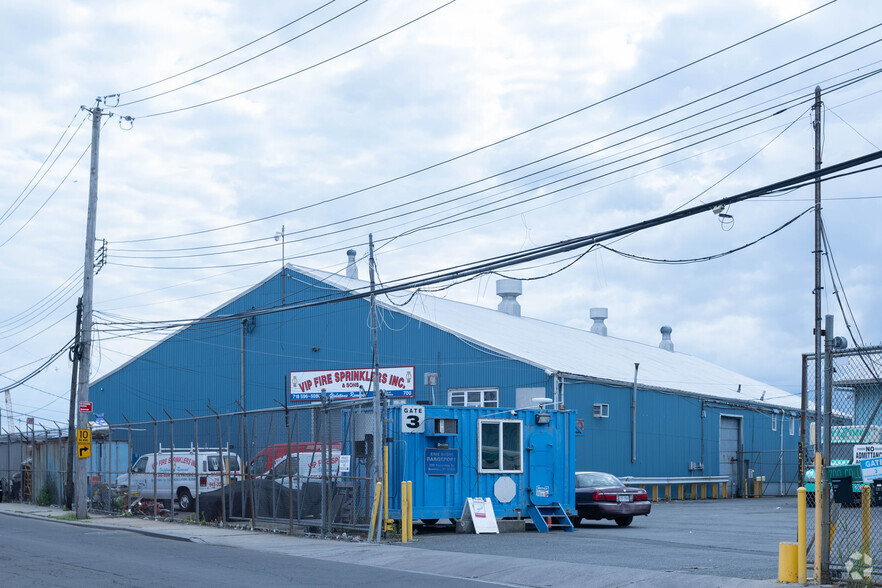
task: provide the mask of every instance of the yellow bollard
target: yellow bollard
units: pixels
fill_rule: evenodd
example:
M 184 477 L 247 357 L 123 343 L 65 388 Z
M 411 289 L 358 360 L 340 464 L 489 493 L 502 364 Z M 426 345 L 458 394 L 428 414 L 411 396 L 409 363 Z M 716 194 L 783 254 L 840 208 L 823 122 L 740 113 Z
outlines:
M 797 562 L 797 544 L 792 542 L 780 542 L 779 547 L 778 578 L 778 582 L 797 582 L 798 577 Z
M 697 488 L 697 484 L 692 484 L 691 487 L 691 497 L 693 500 L 697 499 L 698 495 Z
M 400 526 L 402 543 L 406 543 L 408 539 L 407 510 L 407 482 L 403 481 L 401 483 L 401 522 Z
M 712 487 L 712 496 L 713 500 L 718 498 L 718 484 L 713 482 Z
M 699 486 L 701 486 L 701 499 L 706 499 L 707 497 L 707 483 L 703 483 Z
M 379 509 L 380 496 L 382 491 L 381 486 L 383 485 L 379 482 L 376 483 L 375 493 L 371 517 L 371 526 L 368 541 L 373 541 L 374 533 L 375 532 L 377 516 Z
M 727 489 L 727 482 L 723 482 L 722 485 L 722 498 L 724 499 L 728 498 Z
M 871 520 L 870 516 L 871 498 L 871 488 L 867 485 L 863 485 L 861 490 L 862 528 L 862 552 L 866 555 L 870 555 L 870 540 Z
M 797 571 L 798 575 L 797 580 L 798 583 L 805 584 L 807 580 L 807 548 L 806 525 L 806 490 L 803 486 L 798 489 L 797 503 L 798 509 L 797 549 Z
M 666 483 L 665 488 L 665 500 L 671 501 L 671 485 Z
M 678 495 L 677 495 L 679 500 L 683 500 L 684 498 L 684 485 L 682 484 L 678 484 Z
M 407 481 L 407 503 L 408 505 L 407 510 L 407 514 L 408 536 L 409 540 L 413 540 L 413 504 L 412 481 Z
M 654 484 L 652 487 L 652 501 L 654 502 L 658 502 L 658 484 Z
M 393 526 L 393 520 L 389 518 L 388 482 L 388 446 L 384 445 L 383 450 L 383 512 L 384 530 L 388 532 L 392 530 Z

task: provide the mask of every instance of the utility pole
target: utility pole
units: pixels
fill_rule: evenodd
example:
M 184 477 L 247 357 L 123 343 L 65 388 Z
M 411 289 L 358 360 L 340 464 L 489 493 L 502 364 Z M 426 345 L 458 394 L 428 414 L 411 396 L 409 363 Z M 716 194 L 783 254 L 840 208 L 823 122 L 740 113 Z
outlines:
M 370 307 L 372 342 L 373 395 L 374 431 L 373 453 L 372 486 L 376 491 L 376 482 L 380 480 L 385 487 L 388 481 L 383 478 L 383 467 L 384 419 L 380 395 L 379 378 L 378 329 L 378 322 L 375 291 L 375 264 L 372 234 L 369 234 L 369 264 L 370 286 Z M 375 535 L 376 541 L 380 541 L 386 524 L 384 511 L 377 518 L 377 530 Z
M 815 308 L 815 324 L 814 328 L 815 346 L 815 431 L 816 542 L 821 556 L 815 558 L 815 578 L 820 579 L 820 583 L 830 583 L 829 558 L 829 511 L 826 472 L 822 449 L 824 444 L 830 444 L 831 434 L 829 430 L 822 434 L 821 410 L 824 406 L 822 400 L 822 345 L 821 286 L 822 258 L 821 181 L 818 177 L 815 181 L 815 246 L 814 251 L 815 273 L 814 298 Z M 818 85 L 815 89 L 815 100 L 813 108 L 814 152 L 814 170 L 819 170 L 822 164 L 821 143 L 821 89 Z
M 66 470 L 64 486 L 64 505 L 67 510 L 72 510 L 75 489 L 74 478 L 74 448 L 76 444 L 76 397 L 79 361 L 81 357 L 81 351 L 80 346 L 83 303 L 82 297 L 79 297 L 77 307 L 77 313 L 74 342 L 71 348 L 70 358 L 72 362 L 71 388 L 70 399 L 66 464 Z
M 101 105 L 102 101 L 99 97 L 93 109 L 82 108 L 90 113 L 92 118 L 91 161 L 85 249 L 83 292 L 83 310 L 81 332 L 81 355 L 78 379 L 78 401 L 83 402 L 89 401 L 90 356 L 91 352 L 94 268 L 98 183 L 98 166 L 99 146 L 102 112 Z M 76 512 L 76 519 L 85 519 L 88 515 L 87 511 L 88 459 L 77 457 L 77 462 L 75 482 Z M 89 429 L 88 413 L 78 411 L 77 429 Z

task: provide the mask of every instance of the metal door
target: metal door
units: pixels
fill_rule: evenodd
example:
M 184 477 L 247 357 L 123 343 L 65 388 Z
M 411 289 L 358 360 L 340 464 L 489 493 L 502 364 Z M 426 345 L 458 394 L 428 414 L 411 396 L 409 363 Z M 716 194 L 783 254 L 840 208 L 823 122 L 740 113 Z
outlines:
M 538 506 L 548 505 L 555 501 L 554 468 L 554 457 L 553 438 L 548 432 L 540 431 L 530 435 L 527 446 L 527 451 L 529 459 L 528 474 L 529 495 L 531 503 Z
M 719 475 L 729 477 L 729 486 L 731 495 L 734 495 L 738 486 L 738 458 L 739 448 L 741 444 L 741 419 L 738 417 L 721 416 L 720 421 L 719 444 Z

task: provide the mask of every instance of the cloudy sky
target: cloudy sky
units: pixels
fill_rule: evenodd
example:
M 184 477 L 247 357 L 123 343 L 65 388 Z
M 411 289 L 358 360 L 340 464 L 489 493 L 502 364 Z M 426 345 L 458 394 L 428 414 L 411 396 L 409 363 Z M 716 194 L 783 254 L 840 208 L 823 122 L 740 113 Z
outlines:
M 285 227 L 287 262 L 334 271 L 343 268 L 348 247 L 365 255 L 368 232 L 375 236 L 380 276 L 388 281 L 634 223 L 813 170 L 811 107 L 814 86 L 823 88 L 823 159 L 829 165 L 878 150 L 882 137 L 879 109 L 882 5 L 855 0 L 742 0 L 731 2 L 623 0 L 619 2 L 483 0 L 326 0 L 262 3 L 214 0 L 97 3 L 51 0 L 5 5 L 0 28 L 0 273 L 0 390 L 29 375 L 73 335 L 76 298 L 81 288 L 89 169 L 90 117 L 79 108 L 107 95 L 101 140 L 97 237 L 108 241 L 107 263 L 94 281 L 97 322 L 198 317 L 280 267 L 282 250 L 274 235 Z M 523 315 L 588 329 L 590 307 L 609 307 L 609 335 L 658 345 L 661 325 L 671 325 L 677 351 L 699 356 L 791 392 L 800 390 L 800 355 L 813 350 L 814 225 L 811 213 L 738 253 L 694 264 L 655 264 L 596 248 L 565 270 L 524 284 Z M 846 296 L 866 344 L 878 344 L 882 321 L 873 305 L 880 288 L 880 172 L 869 171 L 824 184 L 824 220 L 842 287 L 834 287 L 825 264 L 823 306 L 846 331 L 835 293 Z M 607 244 L 617 251 L 652 259 L 679 260 L 710 256 L 744 246 L 779 228 L 813 206 L 813 188 L 732 205 L 725 221 L 709 212 Z M 71 364 L 64 355 L 11 393 L 16 417 L 66 422 Z M 98 328 L 92 378 L 116 368 L 161 335 L 115 338 Z M 495 308 L 494 275 L 442 291 L 450 298 Z M 517 277 L 547 276 L 574 260 L 572 253 L 507 271 Z

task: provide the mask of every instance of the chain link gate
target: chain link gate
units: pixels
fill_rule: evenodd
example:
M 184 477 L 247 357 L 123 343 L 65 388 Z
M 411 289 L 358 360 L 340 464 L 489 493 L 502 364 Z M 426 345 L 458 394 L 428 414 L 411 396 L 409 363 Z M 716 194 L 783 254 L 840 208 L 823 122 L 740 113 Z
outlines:
M 196 416 L 158 419 L 151 415 L 149 421 L 110 424 L 97 440 L 93 431 L 93 458 L 89 468 L 89 509 L 98 512 L 182 519 L 222 524 L 241 524 L 291 533 L 295 529 L 324 534 L 347 531 L 368 532 L 374 488 L 371 477 L 374 418 L 371 398 L 306 405 L 291 405 L 268 409 Z
M 830 436 L 821 428 L 822 444 L 830 440 L 830 463 L 827 469 L 830 512 L 829 568 L 832 580 L 868 580 L 875 584 L 882 584 L 882 379 L 882 346 L 830 352 L 830 378 L 832 382 L 830 402 L 832 427 Z M 804 432 L 804 480 L 809 508 L 807 513 L 808 561 L 814 562 L 819 552 L 814 537 L 820 518 L 814 503 L 815 480 L 814 463 L 816 449 L 812 407 L 815 402 L 815 384 L 816 370 L 821 369 L 822 382 L 829 380 L 823 357 L 820 367 L 812 354 L 803 356 L 803 390 L 806 394 L 808 410 Z

